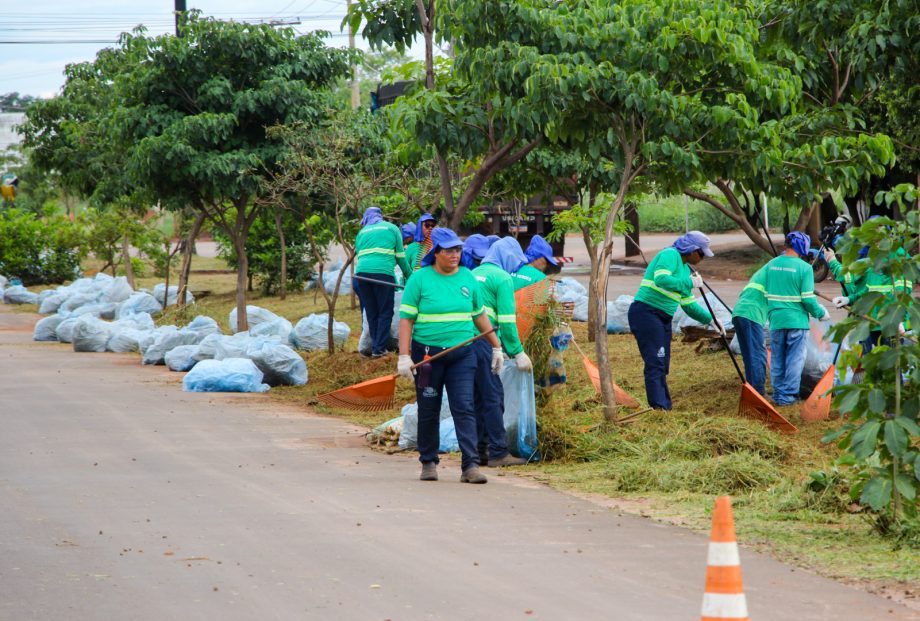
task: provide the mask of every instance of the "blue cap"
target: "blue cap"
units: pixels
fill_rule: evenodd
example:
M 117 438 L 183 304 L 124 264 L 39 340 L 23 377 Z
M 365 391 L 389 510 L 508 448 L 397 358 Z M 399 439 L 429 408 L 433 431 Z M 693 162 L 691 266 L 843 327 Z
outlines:
M 708 236 L 699 231 L 690 231 L 679 238 L 674 242 L 673 246 L 682 255 L 688 254 L 695 251 L 700 251 L 705 257 L 713 257 L 714 255 L 710 248 L 710 240 Z
M 423 230 L 423 223 L 427 221 L 433 221 L 436 219 L 429 213 L 424 213 L 419 219 L 416 224 L 416 227 L 414 241 L 418 242 L 422 242 L 425 238 Z
M 416 229 L 416 223 L 407 223 L 400 226 L 401 233 L 403 238 L 412 238 L 414 241 Z
M 432 230 L 431 237 L 431 241 L 432 245 L 430 251 L 424 256 L 420 262 L 421 266 L 430 266 L 434 261 L 434 257 L 437 250 L 458 247 L 462 247 L 463 243 L 453 230 L 447 228 L 437 227 Z
M 383 215 L 381 209 L 378 207 L 369 207 L 365 212 L 360 223 L 362 227 L 368 225 L 379 223 L 383 220 Z
M 786 237 L 786 245 L 790 247 L 801 257 L 808 257 L 811 244 L 810 237 L 806 234 L 798 231 L 792 231 Z
M 468 250 L 470 255 L 474 260 L 481 261 L 488 251 L 491 246 L 491 243 L 488 238 L 480 234 L 471 234 L 464 242 L 464 251 Z
M 555 260 L 551 246 L 539 235 L 535 235 L 531 240 L 525 253 L 526 258 L 530 262 L 542 257 L 546 259 L 551 265 L 555 266 L 559 263 Z

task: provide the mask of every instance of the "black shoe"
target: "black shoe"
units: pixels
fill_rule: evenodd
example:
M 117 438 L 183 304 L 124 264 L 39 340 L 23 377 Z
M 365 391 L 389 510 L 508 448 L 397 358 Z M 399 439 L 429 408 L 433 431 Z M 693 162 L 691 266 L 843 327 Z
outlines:
M 433 462 L 422 463 L 422 469 L 419 478 L 422 481 L 437 481 L 438 477 L 437 464 Z
M 462 472 L 460 482 L 464 483 L 479 484 L 483 484 L 487 483 L 487 479 L 485 475 L 483 475 L 478 466 L 471 466 Z

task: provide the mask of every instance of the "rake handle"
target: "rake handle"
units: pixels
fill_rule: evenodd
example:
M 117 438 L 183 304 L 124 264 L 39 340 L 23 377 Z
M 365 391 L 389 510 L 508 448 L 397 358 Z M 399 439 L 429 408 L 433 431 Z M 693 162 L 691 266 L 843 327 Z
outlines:
M 706 297 L 705 292 L 701 286 L 699 290 L 702 296 L 703 300 L 713 319 L 713 323 L 719 328 L 719 334 L 724 346 L 729 355 L 742 383 L 746 383 L 746 379 L 738 363 L 734 354 L 731 350 L 726 337 L 723 333 L 724 329 L 718 321 L 710 303 Z
M 428 364 L 442 357 L 490 334 L 497 332 L 498 328 L 494 326 L 492 329 L 481 333 L 461 343 L 444 350 L 418 363 L 412 365 L 411 369 L 413 370 L 425 364 Z
M 390 286 L 399 289 L 403 289 L 405 285 L 400 285 L 398 284 L 380 280 L 366 277 L 355 274 L 352 278 L 358 280 L 377 284 Z

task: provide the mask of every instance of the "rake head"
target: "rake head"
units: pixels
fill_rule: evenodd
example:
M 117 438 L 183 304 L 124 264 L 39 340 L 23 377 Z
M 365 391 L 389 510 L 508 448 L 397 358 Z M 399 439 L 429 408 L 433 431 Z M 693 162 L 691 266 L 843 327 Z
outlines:
M 809 397 L 800 407 L 800 415 L 804 421 L 811 422 L 826 420 L 830 419 L 830 411 L 832 398 L 828 391 L 833 387 L 836 370 L 835 365 L 831 365 L 822 376 Z
M 395 398 L 396 375 L 389 375 L 360 383 L 317 396 L 318 400 L 330 406 L 338 408 L 361 412 L 372 412 L 392 409 L 395 404 Z
M 616 383 L 613 383 L 614 392 L 617 404 L 621 405 L 628 408 L 636 409 L 640 407 L 639 402 L 625 391 L 619 387 Z M 594 386 L 596 392 L 600 393 L 601 391 L 599 370 L 595 364 L 586 356 L 582 354 L 582 361 L 585 369 Z
M 778 430 L 793 433 L 798 432 L 797 428 L 777 411 L 772 405 L 749 384 L 745 382 L 742 387 L 741 396 L 739 403 L 739 413 L 757 419 L 770 426 Z

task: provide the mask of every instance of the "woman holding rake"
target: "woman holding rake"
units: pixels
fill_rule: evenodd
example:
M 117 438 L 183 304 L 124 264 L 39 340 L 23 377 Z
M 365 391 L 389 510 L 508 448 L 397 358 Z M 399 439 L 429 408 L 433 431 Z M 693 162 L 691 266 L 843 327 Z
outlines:
M 477 423 L 474 408 L 474 381 L 477 363 L 476 351 L 467 342 L 479 335 L 487 339 L 492 348 L 491 368 L 493 373 L 499 373 L 503 365 L 502 349 L 484 309 L 477 281 L 470 270 L 459 265 L 463 243 L 451 229 L 435 228 L 430 235 L 431 249 L 420 261 L 421 266 L 407 282 L 400 308 L 399 355 L 397 370 L 398 375 L 415 380 L 418 409 L 418 446 L 422 468 L 420 480 L 433 481 L 438 479 L 439 421 L 443 390 L 446 390 L 461 452 L 461 482 L 480 484 L 488 482 L 479 468 Z M 412 368 L 427 358 L 458 345 L 463 345 L 435 361 Z

